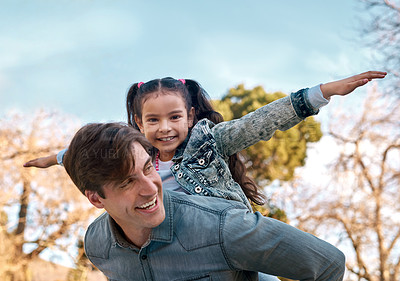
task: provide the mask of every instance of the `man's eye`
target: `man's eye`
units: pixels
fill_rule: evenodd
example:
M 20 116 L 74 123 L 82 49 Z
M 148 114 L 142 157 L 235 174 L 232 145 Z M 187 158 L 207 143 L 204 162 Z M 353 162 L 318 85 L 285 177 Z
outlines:
M 130 186 L 134 181 L 133 179 L 128 179 L 119 186 L 120 189 L 124 189 Z
M 152 163 L 150 163 L 145 167 L 145 171 L 147 172 L 151 172 L 152 171 L 154 167 Z

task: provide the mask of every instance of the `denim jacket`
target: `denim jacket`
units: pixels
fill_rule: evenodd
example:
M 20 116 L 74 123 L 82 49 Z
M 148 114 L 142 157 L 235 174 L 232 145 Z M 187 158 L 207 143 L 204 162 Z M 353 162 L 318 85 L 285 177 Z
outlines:
M 277 129 L 283 131 L 294 126 L 310 115 L 317 114 L 318 110 L 314 110 L 307 97 L 308 88 L 307 88 L 275 101 L 260 108 L 236 120 L 215 124 L 207 119 L 202 119 L 194 126 L 186 139 L 178 148 L 172 160 L 176 163 L 170 168 L 176 180 L 182 188 L 190 194 L 217 197 L 243 202 L 251 210 L 249 202 L 239 184 L 233 180 L 228 164 L 228 160 L 230 156 L 262 140 L 266 141 L 270 139 Z
M 110 281 L 147 280 L 157 281 L 214 280 L 224 281 L 245 280 L 258 280 L 257 271 L 297 280 L 341 280 L 344 272 L 344 256 L 339 250 L 326 242 L 279 221 L 264 217 L 258 212 L 252 213 L 242 203 L 218 198 L 192 196 L 180 192 L 164 191 L 165 219 L 160 225 L 153 229 L 149 239 L 140 249 L 125 240 L 121 230 L 111 217 L 106 213 L 97 218 L 89 227 L 85 236 L 85 251 L 90 261 L 104 273 Z

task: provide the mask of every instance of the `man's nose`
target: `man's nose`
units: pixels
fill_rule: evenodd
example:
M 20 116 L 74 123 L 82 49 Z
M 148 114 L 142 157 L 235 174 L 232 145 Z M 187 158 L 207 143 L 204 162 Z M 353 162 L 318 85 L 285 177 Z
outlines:
M 151 175 L 143 175 L 140 180 L 140 194 L 143 196 L 151 196 L 158 192 L 158 187 L 157 182 L 155 176 Z

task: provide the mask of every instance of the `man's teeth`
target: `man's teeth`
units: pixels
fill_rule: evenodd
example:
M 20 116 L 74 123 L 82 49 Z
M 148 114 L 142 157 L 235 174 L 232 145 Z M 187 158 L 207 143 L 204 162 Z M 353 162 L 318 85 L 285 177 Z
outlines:
M 161 141 L 169 141 L 173 139 L 175 137 L 168 137 L 164 138 L 160 138 Z
M 138 207 L 138 208 L 143 209 L 149 209 L 155 206 L 156 200 L 158 198 L 154 198 L 153 200 Z

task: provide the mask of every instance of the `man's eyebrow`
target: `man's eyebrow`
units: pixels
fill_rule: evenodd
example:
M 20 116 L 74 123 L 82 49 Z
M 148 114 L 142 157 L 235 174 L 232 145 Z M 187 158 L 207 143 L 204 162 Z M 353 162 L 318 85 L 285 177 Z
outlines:
M 116 185 L 120 188 L 122 188 L 129 184 L 129 183 L 133 181 L 137 178 L 133 171 L 131 174 L 130 174 L 122 180 L 120 184 Z M 149 163 L 152 162 L 152 158 L 149 154 L 147 157 L 148 157 L 144 164 L 142 168 L 144 170 Z
M 134 175 L 130 175 L 126 177 L 125 177 L 123 181 L 120 181 L 122 182 L 115 187 L 121 188 L 125 187 L 127 185 L 131 182 L 134 181 L 136 177 Z
M 143 167 L 144 168 L 150 163 L 148 162 L 152 162 L 152 157 L 149 155 Z

